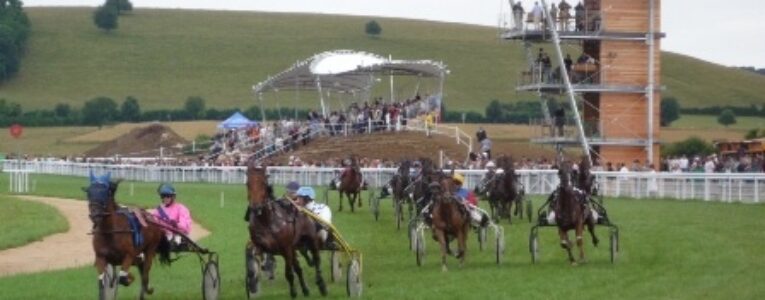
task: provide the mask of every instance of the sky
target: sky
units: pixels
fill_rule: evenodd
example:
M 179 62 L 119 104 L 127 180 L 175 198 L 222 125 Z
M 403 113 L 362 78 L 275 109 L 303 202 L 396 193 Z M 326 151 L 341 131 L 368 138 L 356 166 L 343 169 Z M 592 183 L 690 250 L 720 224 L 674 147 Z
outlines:
M 753 66 L 765 69 L 765 21 L 760 21 L 760 17 L 765 11 L 765 0 L 733 0 L 729 1 L 695 0 L 663 0 L 661 4 L 662 13 L 661 30 L 667 34 L 661 45 L 662 50 L 680 53 L 727 66 Z M 496 27 L 502 10 L 507 10 L 507 0 L 242 0 L 131 0 L 135 7 L 231 10 L 314 13 L 353 15 L 364 15 L 421 19 L 472 24 Z M 25 6 L 96 6 L 105 2 L 96 0 L 25 0 Z M 533 0 L 520 0 L 528 11 L 533 4 Z

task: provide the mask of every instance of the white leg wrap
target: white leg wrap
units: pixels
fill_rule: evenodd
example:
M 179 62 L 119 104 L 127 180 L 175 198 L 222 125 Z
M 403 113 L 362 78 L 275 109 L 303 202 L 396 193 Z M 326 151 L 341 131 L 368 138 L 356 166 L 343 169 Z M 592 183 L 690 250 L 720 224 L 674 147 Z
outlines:
M 119 274 L 119 277 L 127 277 L 128 275 L 128 273 L 122 270 L 120 270 L 118 274 Z
M 105 273 L 102 273 L 98 275 L 98 280 L 101 281 L 103 280 L 104 274 Z

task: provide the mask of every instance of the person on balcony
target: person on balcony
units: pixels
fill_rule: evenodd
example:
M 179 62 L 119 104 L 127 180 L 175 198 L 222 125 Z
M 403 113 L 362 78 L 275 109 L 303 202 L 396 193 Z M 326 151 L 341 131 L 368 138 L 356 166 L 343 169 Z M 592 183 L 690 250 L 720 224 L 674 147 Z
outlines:
M 525 11 L 520 2 L 516 2 L 512 7 L 513 15 L 514 22 L 516 31 L 517 30 L 523 30 L 523 18 Z
M 576 31 L 584 31 L 585 27 L 585 9 L 580 0 L 577 5 L 574 7 L 575 15 L 575 27 Z
M 556 136 L 563 137 L 564 133 L 563 129 L 565 124 L 565 112 L 563 108 L 559 107 L 560 108 L 557 108 L 554 114 L 554 120 L 556 128 L 557 129 Z
M 552 3 L 549 12 L 549 17 L 551 18 L 552 24 L 552 30 L 556 30 L 557 29 L 558 15 L 558 9 L 555 3 Z
M 533 8 L 531 12 L 533 23 L 535 27 L 536 30 L 542 30 L 541 23 L 542 23 L 543 13 L 542 9 L 539 4 L 536 0 Z
M 569 31 L 569 20 L 571 16 L 570 13 L 571 6 L 564 0 L 563 0 L 558 4 L 560 24 L 559 27 L 561 31 Z

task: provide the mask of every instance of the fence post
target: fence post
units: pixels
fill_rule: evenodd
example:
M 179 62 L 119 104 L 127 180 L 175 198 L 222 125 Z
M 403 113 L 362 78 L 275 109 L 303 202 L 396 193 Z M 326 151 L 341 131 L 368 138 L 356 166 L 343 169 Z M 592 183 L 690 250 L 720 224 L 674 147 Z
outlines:
M 460 136 L 458 127 L 455 126 L 455 136 L 457 145 L 461 144 L 460 143 Z

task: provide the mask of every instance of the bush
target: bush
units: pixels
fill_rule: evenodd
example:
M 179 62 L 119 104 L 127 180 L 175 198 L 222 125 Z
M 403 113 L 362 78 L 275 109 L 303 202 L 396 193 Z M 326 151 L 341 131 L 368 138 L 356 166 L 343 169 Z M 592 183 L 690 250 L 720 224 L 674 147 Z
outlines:
M 661 101 L 660 126 L 666 127 L 676 120 L 680 118 L 680 107 L 679 103 L 676 99 L 672 97 L 664 98 Z
M 669 145 L 662 149 L 662 153 L 667 156 L 676 156 L 687 155 L 685 156 L 701 155 L 705 156 L 717 152 L 714 146 L 698 137 L 693 136 L 685 140 L 675 143 Z
M 382 30 L 381 26 L 374 20 L 367 22 L 365 26 L 365 31 L 367 35 L 374 36 L 378 36 L 381 34 Z
M 98 28 L 108 32 L 117 28 L 118 26 L 118 17 L 119 11 L 117 7 L 113 5 L 104 5 L 97 8 L 93 15 L 93 19 L 94 23 Z
M 721 124 L 727 127 L 732 124 L 736 124 L 736 118 L 734 112 L 730 109 L 726 109 L 722 111 L 717 120 L 719 124 Z

